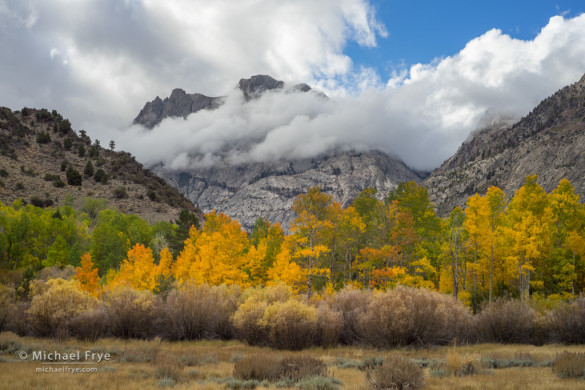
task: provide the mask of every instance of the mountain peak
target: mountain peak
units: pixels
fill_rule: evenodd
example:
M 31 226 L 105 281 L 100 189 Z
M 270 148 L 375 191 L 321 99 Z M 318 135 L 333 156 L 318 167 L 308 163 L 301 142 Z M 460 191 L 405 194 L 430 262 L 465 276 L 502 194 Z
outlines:
M 255 75 L 248 79 L 240 79 L 237 86 L 243 93 L 246 100 L 250 100 L 258 97 L 266 90 L 282 89 L 284 86 L 284 82 L 275 79 L 270 76 L 266 75 Z
M 157 96 L 154 100 L 145 104 L 143 108 L 133 122 L 151 129 L 160 123 L 164 118 L 171 117 L 181 117 L 185 118 L 189 115 L 203 109 L 211 110 L 217 108 L 222 105 L 224 101 L 224 97 L 209 97 L 198 93 L 190 94 L 180 88 L 174 88 L 169 97 L 162 100 Z M 240 79 L 237 86 L 242 92 L 246 101 L 258 98 L 266 91 L 273 90 L 283 90 L 285 83 L 268 75 L 256 75 L 246 79 Z M 307 84 L 301 83 L 293 86 L 291 91 L 298 92 L 307 92 L 311 91 L 311 87 Z M 320 93 L 318 94 L 326 97 L 326 95 Z

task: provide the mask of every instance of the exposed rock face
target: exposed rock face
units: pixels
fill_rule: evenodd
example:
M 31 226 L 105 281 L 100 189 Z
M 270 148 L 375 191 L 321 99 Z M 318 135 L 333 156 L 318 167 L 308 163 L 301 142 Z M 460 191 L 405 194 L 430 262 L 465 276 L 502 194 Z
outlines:
M 494 123 L 486 129 L 477 133 L 471 140 L 462 144 L 456 154 L 447 160 L 422 183 L 428 188 L 430 197 L 437 207 L 440 215 L 444 215 L 457 206 L 462 206 L 468 196 L 477 193 L 484 194 L 490 186 L 494 185 L 504 190 L 509 197 L 522 185 L 526 175 L 537 174 L 539 184 L 547 191 L 552 191 L 563 177 L 569 179 L 583 199 L 585 195 L 585 161 L 582 157 L 585 150 L 585 75 L 579 82 L 562 89 L 543 101 L 528 115 L 512 126 L 506 125 L 505 120 L 501 123 Z
M 145 104 L 145 105 L 133 122 L 133 124 L 139 124 L 149 128 L 153 128 L 165 118 L 170 117 L 181 117 L 185 118 L 190 114 L 204 109 L 211 110 L 215 109 L 221 106 L 224 101 L 224 97 L 209 97 L 198 93 L 188 94 L 183 90 L 178 88 L 172 91 L 171 96 L 162 100 L 158 96 L 152 101 Z M 241 79 L 237 86 L 242 92 L 246 101 L 257 98 L 266 91 L 272 90 L 283 89 L 285 85 L 283 81 L 279 81 L 267 75 L 257 75 L 247 79 Z M 293 86 L 293 90 L 299 92 L 307 92 L 311 91 L 311 87 L 306 84 L 302 83 Z M 326 97 L 323 93 L 319 93 L 321 96 Z
M 252 77 L 249 79 L 240 79 L 240 80 L 237 86 L 243 93 L 246 100 L 250 100 L 258 97 L 264 92 L 268 90 L 281 89 L 284 87 L 284 82 L 276 80 L 270 76 L 264 75 L 257 75 Z
M 157 96 L 152 102 L 147 102 L 133 122 L 133 124 L 140 124 L 148 128 L 152 128 L 161 122 L 165 117 L 181 117 L 185 118 L 190 114 L 203 109 L 214 109 L 219 107 L 223 102 L 222 97 L 209 97 L 198 93 L 192 94 L 187 94 L 183 89 L 174 89 L 169 97 L 162 100 Z
M 270 222 L 281 222 L 286 229 L 295 216 L 291 209 L 292 202 L 297 195 L 305 193 L 308 187 L 319 185 L 325 193 L 332 194 L 334 200 L 345 205 L 349 204 L 364 188 L 375 187 L 381 199 L 401 181 L 422 180 L 421 176 L 409 169 L 406 165 L 380 152 L 359 153 L 355 152 L 343 152 L 314 158 L 294 161 L 279 161 L 271 163 L 257 163 L 238 165 L 224 165 L 188 171 L 170 171 L 161 166 L 154 167 L 153 171 L 164 178 L 205 212 L 216 209 L 238 220 L 246 229 L 251 229 L 257 217 L 267 218 Z

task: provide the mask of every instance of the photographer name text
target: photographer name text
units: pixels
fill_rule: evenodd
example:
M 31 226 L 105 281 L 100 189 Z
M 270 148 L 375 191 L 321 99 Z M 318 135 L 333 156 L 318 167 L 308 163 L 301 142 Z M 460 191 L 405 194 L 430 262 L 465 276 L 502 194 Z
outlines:
M 38 351 L 32 351 L 30 360 L 34 361 L 49 362 L 77 362 L 100 363 L 103 361 L 110 361 L 111 357 L 110 353 L 102 353 L 90 351 L 79 351 L 81 350 L 65 353 L 57 351 L 50 351 L 40 350 Z M 25 353 L 20 355 L 20 359 L 25 360 L 29 355 Z

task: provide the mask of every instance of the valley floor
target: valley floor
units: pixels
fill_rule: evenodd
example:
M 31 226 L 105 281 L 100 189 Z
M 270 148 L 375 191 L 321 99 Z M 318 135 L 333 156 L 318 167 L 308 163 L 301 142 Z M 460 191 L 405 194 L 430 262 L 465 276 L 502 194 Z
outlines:
M 551 367 L 555 358 L 565 351 L 585 353 L 585 346 L 546 345 L 542 346 L 485 344 L 465 346 L 434 347 L 427 349 L 404 349 L 382 350 L 341 347 L 329 349 L 315 348 L 297 352 L 285 352 L 266 348 L 252 347 L 237 341 L 203 341 L 191 342 L 133 341 L 114 339 L 103 339 L 92 343 L 73 340 L 58 342 L 54 340 L 25 337 L 21 338 L 11 333 L 1 333 L 0 338 L 0 388 L 13 390 L 26 389 L 61 389 L 72 388 L 95 389 L 211 389 L 246 388 L 246 382 L 233 379 L 235 362 L 249 355 L 280 357 L 284 355 L 290 356 L 309 355 L 320 359 L 327 365 L 328 377 L 342 389 L 363 390 L 369 389 L 362 363 L 396 355 L 411 359 L 424 369 L 426 389 L 585 389 L 585 379 L 558 379 Z M 56 364 L 43 364 L 38 360 L 33 360 L 35 351 L 75 354 L 73 360 Z M 80 367 L 90 370 L 97 367 L 97 372 L 81 373 L 38 372 L 39 368 L 56 371 L 59 367 L 66 371 Z M 75 358 L 78 350 L 83 358 L 86 351 L 102 354 L 102 361 L 97 363 L 97 356 L 80 361 Z M 284 385 L 271 382 L 258 384 L 257 389 L 275 389 Z M 300 387 L 307 389 L 335 389 L 334 384 L 329 387 Z M 182 362 L 176 368 L 169 367 L 169 361 Z M 106 353 L 110 353 L 110 361 L 103 358 Z

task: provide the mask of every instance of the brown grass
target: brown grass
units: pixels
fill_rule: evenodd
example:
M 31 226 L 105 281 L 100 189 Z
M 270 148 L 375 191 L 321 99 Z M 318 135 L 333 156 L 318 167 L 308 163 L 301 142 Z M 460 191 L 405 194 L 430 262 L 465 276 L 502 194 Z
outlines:
M 402 348 L 390 350 L 376 350 L 353 347 L 313 348 L 299 352 L 284 352 L 267 348 L 253 347 L 237 341 L 208 340 L 176 342 L 138 340 L 102 339 L 95 342 L 81 341 L 72 339 L 59 343 L 54 340 L 18 336 L 8 333 L 0 333 L 0 389 L 66 389 L 70 388 L 139 390 L 144 389 L 161 389 L 160 379 L 157 375 L 157 365 L 163 365 L 167 362 L 176 362 L 184 356 L 192 355 L 196 356 L 197 365 L 184 367 L 178 376 L 173 389 L 226 389 L 224 381 L 233 376 L 236 363 L 247 356 L 260 355 L 275 359 L 299 356 L 308 356 L 322 360 L 328 368 L 328 376 L 343 381 L 343 389 L 368 390 L 364 372 L 356 368 L 339 368 L 334 364 L 337 359 L 353 360 L 362 362 L 367 359 L 400 356 L 407 359 L 446 361 L 447 355 L 455 349 L 451 346 L 434 347 L 427 349 Z M 550 367 L 519 367 L 500 369 L 483 369 L 471 376 L 451 376 L 439 377 L 430 375 L 431 367 L 423 368 L 425 376 L 425 389 L 492 389 L 496 390 L 513 389 L 585 389 L 585 380 L 558 378 Z M 34 373 L 38 363 L 18 360 L 15 348 L 26 351 L 39 350 L 53 351 L 90 350 L 112 353 L 111 362 L 96 364 L 99 372 L 83 374 L 60 374 Z M 492 357 L 501 359 L 526 358 L 541 362 L 553 360 L 566 350 L 573 353 L 585 353 L 585 345 L 564 346 L 558 345 L 479 344 L 457 346 L 456 352 L 461 356 L 477 356 L 481 359 Z M 268 387 L 257 387 L 263 389 L 278 389 L 272 382 Z M 157 356 L 167 356 L 161 362 L 157 363 Z

